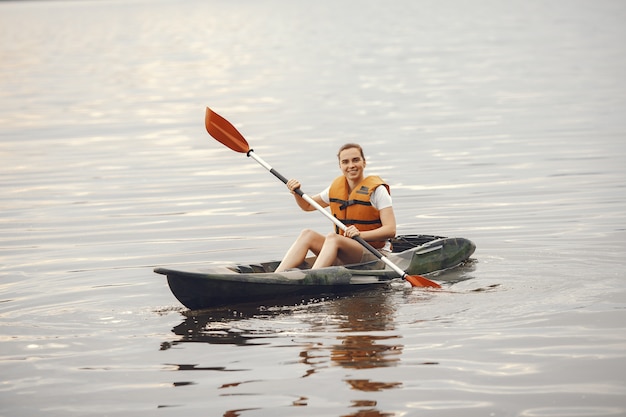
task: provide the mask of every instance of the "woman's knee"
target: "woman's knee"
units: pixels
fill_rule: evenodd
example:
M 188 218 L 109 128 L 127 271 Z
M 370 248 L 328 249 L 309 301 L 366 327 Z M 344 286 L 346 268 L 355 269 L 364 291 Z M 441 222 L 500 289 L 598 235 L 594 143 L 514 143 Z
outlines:
M 342 238 L 342 236 L 336 233 L 332 232 L 325 236 L 324 244 L 330 244 L 338 246 L 340 241 Z
M 314 239 L 319 236 L 319 233 L 311 229 L 303 229 L 300 233 L 300 239 L 310 241 Z
M 311 229 L 305 229 L 301 231 L 297 241 L 306 244 L 310 248 L 316 248 L 321 245 L 324 241 L 324 236 L 317 232 Z

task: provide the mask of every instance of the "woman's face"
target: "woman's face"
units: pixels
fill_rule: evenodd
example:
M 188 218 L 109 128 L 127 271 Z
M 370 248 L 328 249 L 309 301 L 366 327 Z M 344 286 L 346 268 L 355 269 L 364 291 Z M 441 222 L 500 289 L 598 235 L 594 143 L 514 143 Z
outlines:
M 339 166 L 344 176 L 349 180 L 353 181 L 361 179 L 363 176 L 366 163 L 360 152 L 357 148 L 349 148 L 342 151 L 339 155 Z

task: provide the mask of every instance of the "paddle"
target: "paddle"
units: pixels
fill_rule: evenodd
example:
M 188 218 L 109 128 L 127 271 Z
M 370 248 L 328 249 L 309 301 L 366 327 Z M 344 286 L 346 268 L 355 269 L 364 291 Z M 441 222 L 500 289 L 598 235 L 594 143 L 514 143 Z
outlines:
M 275 170 L 252 150 L 246 140 L 231 123 L 207 107 L 206 111 L 205 122 L 206 129 L 211 136 L 229 148 L 237 152 L 246 154 L 254 159 L 276 177 L 286 184 L 289 180 Z M 392 269 L 404 279 L 406 279 L 412 286 L 419 287 L 429 287 L 440 288 L 440 285 L 421 276 L 417 275 L 409 275 L 376 249 L 359 236 L 356 236 L 355 239 L 368 250 Z M 347 227 L 339 220 L 332 215 L 299 188 L 294 191 L 306 201 L 332 221 L 336 226 L 345 231 Z

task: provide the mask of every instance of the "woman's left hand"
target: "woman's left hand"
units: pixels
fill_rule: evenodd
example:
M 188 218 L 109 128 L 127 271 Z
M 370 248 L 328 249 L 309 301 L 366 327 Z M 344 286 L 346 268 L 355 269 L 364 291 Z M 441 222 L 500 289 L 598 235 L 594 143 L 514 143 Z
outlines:
M 348 226 L 344 233 L 346 237 L 352 238 L 356 237 L 360 235 L 360 231 L 353 225 L 349 226 Z

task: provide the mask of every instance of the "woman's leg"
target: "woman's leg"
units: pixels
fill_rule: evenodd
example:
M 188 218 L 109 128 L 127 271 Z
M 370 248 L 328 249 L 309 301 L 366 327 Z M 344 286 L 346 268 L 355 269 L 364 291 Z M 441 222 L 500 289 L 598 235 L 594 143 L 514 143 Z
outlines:
M 275 272 L 281 272 L 287 269 L 299 267 L 298 266 L 303 262 L 307 255 L 310 249 L 315 255 L 319 254 L 324 243 L 324 236 L 310 229 L 306 229 L 301 232 L 299 236 L 287 252 Z
M 337 259 L 342 264 L 348 264 L 357 263 L 361 261 L 363 254 L 363 248 L 360 243 L 350 238 L 345 237 L 335 233 L 330 233 L 325 239 L 322 247 L 312 268 L 320 268 L 333 265 Z

